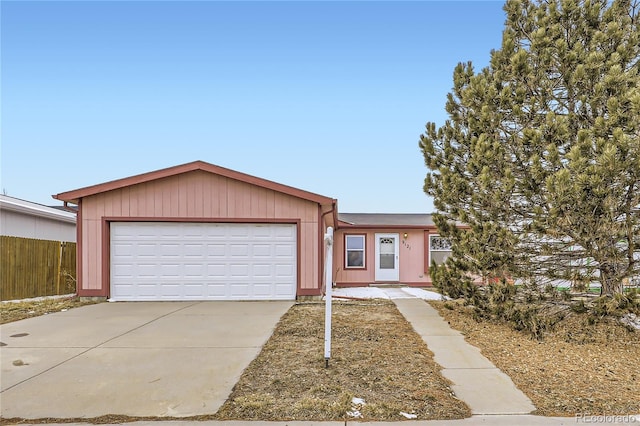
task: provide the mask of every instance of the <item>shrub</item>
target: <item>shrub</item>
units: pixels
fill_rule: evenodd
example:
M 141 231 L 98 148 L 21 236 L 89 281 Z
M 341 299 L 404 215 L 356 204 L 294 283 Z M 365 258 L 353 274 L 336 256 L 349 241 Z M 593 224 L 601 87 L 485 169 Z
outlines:
M 626 293 L 619 293 L 612 296 L 600 296 L 594 300 L 593 306 L 591 314 L 597 317 L 614 316 L 618 317 L 628 313 L 640 313 L 640 300 L 637 296 L 637 291 L 634 289 Z
M 450 258 L 442 265 L 438 265 L 432 260 L 430 268 L 430 274 L 434 287 L 443 294 L 453 299 L 464 298 L 470 300 L 477 291 L 477 287 L 468 276 L 456 266 Z
M 583 313 L 587 312 L 588 309 L 585 304 L 583 300 L 579 300 L 579 301 L 570 305 L 570 308 L 573 312 L 578 313 Z

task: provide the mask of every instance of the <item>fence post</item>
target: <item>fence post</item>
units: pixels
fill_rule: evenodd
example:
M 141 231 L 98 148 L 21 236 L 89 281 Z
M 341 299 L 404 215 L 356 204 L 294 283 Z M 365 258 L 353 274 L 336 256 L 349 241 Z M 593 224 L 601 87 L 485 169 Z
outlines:
M 328 227 L 324 237 L 325 243 L 325 269 L 324 273 L 325 279 L 325 332 L 324 349 L 325 367 L 328 368 L 331 355 L 331 326 L 332 304 L 332 278 L 333 238 L 333 227 Z
M 60 295 L 60 283 L 61 273 L 62 261 L 64 242 L 60 242 L 59 244 L 58 251 L 58 258 L 56 276 L 56 295 Z

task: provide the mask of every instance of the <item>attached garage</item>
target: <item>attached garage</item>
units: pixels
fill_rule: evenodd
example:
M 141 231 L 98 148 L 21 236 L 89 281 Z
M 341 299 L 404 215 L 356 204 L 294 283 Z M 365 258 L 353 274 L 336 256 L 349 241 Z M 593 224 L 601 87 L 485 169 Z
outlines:
M 323 261 L 323 236 L 326 228 L 336 222 L 336 200 L 199 161 L 60 194 L 53 198 L 78 205 L 78 296 L 105 297 L 115 301 L 242 300 L 291 300 L 301 296 L 316 296 L 322 293 Z
M 203 223 L 157 222 L 113 222 L 110 227 L 111 235 L 110 241 L 111 299 L 117 301 L 163 300 L 291 300 L 296 298 L 296 225 L 289 224 Z

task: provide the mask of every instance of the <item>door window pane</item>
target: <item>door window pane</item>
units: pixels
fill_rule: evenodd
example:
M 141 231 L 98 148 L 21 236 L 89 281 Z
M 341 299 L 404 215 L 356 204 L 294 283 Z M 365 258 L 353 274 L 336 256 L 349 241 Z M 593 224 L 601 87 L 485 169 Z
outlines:
M 382 254 L 381 252 L 380 257 L 380 269 L 394 269 L 395 267 L 395 255 L 393 254 Z
M 379 265 L 380 269 L 395 269 L 395 238 L 380 238 L 379 242 L 380 246 L 380 254 Z

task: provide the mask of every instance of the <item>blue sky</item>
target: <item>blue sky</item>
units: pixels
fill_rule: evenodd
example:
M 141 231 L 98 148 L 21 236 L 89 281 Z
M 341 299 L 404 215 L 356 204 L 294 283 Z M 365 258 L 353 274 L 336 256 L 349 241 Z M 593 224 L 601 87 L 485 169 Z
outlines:
M 444 123 L 446 95 L 452 87 L 452 71 L 458 62 L 471 60 L 478 69 L 487 65 L 491 49 L 499 49 L 505 16 L 500 1 L 316 1 L 232 1 L 7 1 L 1 2 L 1 187 L 7 195 L 49 205 L 58 203 L 50 195 L 196 160 L 201 160 L 338 199 L 341 212 L 432 212 L 432 201 L 421 191 L 426 168 L 417 143 L 427 121 Z

